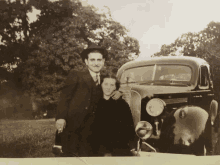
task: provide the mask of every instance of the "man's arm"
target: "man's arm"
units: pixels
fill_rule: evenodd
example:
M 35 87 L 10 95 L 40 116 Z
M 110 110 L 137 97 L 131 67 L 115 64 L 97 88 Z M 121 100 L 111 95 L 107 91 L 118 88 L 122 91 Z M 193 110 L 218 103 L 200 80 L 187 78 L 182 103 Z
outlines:
M 56 124 L 56 126 L 58 130 L 58 132 L 62 132 L 63 128 L 65 128 L 67 115 L 69 106 L 69 103 L 72 97 L 72 95 L 77 85 L 78 79 L 77 72 L 73 70 L 71 70 L 67 77 L 65 84 L 61 92 L 59 101 L 57 107 Z

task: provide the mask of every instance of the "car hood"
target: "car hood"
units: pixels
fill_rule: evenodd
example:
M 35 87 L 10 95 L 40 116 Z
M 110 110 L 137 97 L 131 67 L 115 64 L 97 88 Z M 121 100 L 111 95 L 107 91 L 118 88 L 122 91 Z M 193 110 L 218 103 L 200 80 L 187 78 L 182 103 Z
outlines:
M 185 93 L 189 92 L 194 88 L 191 86 L 187 87 L 165 86 L 156 86 L 140 85 L 132 85 L 131 90 L 137 91 L 141 96 L 142 98 L 147 97 L 151 98 L 153 95 L 158 94 L 164 94 L 181 93 Z

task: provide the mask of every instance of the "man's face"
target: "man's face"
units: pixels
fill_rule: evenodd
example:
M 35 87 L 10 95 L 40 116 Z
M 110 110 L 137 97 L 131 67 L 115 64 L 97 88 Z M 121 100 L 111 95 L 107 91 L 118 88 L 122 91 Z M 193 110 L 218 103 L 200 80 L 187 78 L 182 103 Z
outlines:
M 101 53 L 97 52 L 92 52 L 88 54 L 88 59 L 85 59 L 85 62 L 89 69 L 94 72 L 97 73 L 99 73 L 102 68 L 104 65 L 105 59 L 103 59 L 103 55 Z

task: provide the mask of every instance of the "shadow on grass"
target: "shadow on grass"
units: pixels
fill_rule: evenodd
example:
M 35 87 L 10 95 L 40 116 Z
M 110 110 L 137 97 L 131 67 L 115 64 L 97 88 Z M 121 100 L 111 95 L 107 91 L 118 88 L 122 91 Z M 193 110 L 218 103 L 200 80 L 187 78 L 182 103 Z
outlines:
M 4 120 L 6 121 L 3 121 L 2 129 L 3 127 L 3 133 L 1 137 L 0 135 L 0 157 L 7 158 L 34 158 L 39 157 L 37 158 L 50 157 L 54 157 L 54 154 L 52 152 L 52 147 L 54 143 L 55 139 L 55 134 L 54 121 L 48 120 L 44 120 L 32 121 L 28 120 L 18 121 L 10 121 Z
M 37 140 L 32 138 L 28 138 L 24 139 L 25 138 L 19 138 L 15 141 L 3 143 L 0 144 L 0 157 L 9 158 L 21 158 L 40 157 L 54 157 L 54 155 L 52 153 L 52 147 L 54 139 L 52 136 L 51 139 L 45 138 L 40 138 L 40 140 Z
M 28 138 L 24 139 L 25 138 L 20 138 L 15 141 L 3 143 L 0 144 L 0 157 L 9 158 L 21 158 L 40 157 L 54 157 L 54 155 L 52 153 L 52 147 L 54 139 L 52 136 L 51 139 L 45 138 L 40 138 L 40 140 L 37 140 L 32 138 Z
M 37 146 L 32 145 L 34 144 L 23 143 L 23 144 L 17 141 L 7 144 L 7 143 L 0 144 L 2 145 L 0 147 L 1 149 L 0 153 L 1 157 L 14 158 L 20 158 L 29 157 L 31 151 L 32 153 L 37 151 Z M 21 138 L 20 140 L 22 140 Z

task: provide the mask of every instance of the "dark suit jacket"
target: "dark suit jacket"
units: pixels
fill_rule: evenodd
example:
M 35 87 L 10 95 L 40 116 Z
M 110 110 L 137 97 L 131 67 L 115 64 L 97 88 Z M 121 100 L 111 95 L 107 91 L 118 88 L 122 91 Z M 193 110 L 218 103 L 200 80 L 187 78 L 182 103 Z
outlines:
M 84 120 L 86 115 L 92 111 L 92 100 L 94 101 L 93 94 L 93 89 L 97 87 L 96 86 L 95 83 L 88 70 L 84 71 L 77 71 L 71 70 L 67 78 L 65 87 L 63 89 L 60 96 L 60 100 L 57 107 L 57 113 L 56 120 L 59 119 L 65 119 L 67 123 L 67 130 L 72 131 L 74 131 L 80 127 Z M 99 100 L 99 97 L 95 99 Z M 101 98 L 101 93 L 100 96 Z

